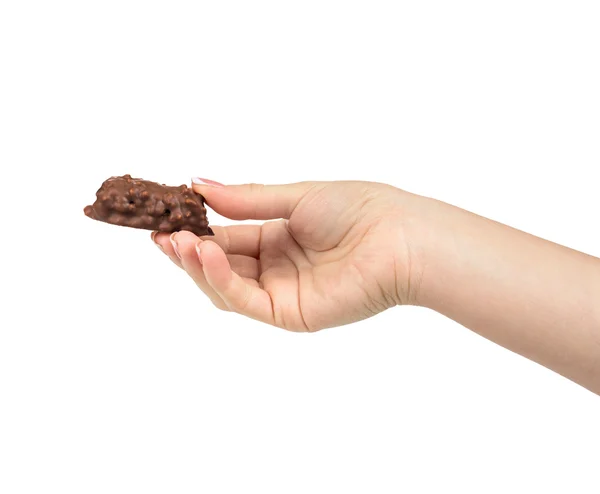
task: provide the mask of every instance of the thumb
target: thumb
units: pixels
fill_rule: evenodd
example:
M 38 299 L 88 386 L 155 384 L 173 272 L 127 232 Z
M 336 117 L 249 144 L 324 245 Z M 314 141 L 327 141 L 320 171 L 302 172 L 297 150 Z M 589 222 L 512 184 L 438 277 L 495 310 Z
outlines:
M 219 214 L 228 218 L 236 220 L 254 219 L 261 220 L 285 218 L 289 219 L 292 213 L 301 200 L 314 188 L 321 186 L 320 182 L 303 182 L 280 185 L 247 184 L 239 185 L 225 185 L 206 179 L 192 178 L 192 189 L 203 196 L 210 207 Z

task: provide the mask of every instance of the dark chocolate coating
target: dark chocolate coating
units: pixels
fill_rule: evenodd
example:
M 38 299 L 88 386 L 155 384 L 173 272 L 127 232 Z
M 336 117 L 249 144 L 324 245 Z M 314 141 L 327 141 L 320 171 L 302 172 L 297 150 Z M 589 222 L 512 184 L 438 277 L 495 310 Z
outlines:
M 215 235 L 209 226 L 204 205 L 204 198 L 185 185 L 174 187 L 134 178 L 129 175 L 125 175 L 121 177 L 112 177 L 106 180 L 96 194 L 97 198 L 93 205 L 85 207 L 84 212 L 90 218 L 111 224 L 136 228 L 170 233 L 182 230 L 187 230 L 199 236 L 210 235 Z

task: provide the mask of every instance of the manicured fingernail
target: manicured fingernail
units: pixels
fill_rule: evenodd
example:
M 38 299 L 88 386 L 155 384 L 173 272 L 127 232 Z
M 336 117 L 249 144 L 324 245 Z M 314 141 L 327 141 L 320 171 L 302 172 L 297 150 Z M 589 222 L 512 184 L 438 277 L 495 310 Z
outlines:
M 170 240 L 173 247 L 174 251 L 176 255 L 180 260 L 182 259 L 180 253 L 179 254 L 177 243 L 175 239 L 176 232 L 170 235 Z
M 153 231 L 151 234 L 151 238 L 155 245 L 164 253 L 164 250 L 161 244 L 156 241 L 156 234 L 158 233 L 157 231 Z
M 201 242 L 200 242 L 196 244 L 196 250 L 198 258 L 199 261 L 201 265 L 203 264 L 201 251 L 200 246 L 201 246 Z
M 199 185 L 204 185 L 216 187 L 224 187 L 224 184 L 211 180 L 203 178 L 195 177 L 191 179 L 193 183 Z

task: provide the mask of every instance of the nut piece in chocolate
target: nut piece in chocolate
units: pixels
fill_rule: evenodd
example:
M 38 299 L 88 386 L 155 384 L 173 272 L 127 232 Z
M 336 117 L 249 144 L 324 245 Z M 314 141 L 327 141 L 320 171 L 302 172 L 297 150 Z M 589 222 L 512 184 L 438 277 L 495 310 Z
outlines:
M 97 198 L 93 205 L 85 206 L 84 213 L 90 218 L 111 224 L 129 227 L 170 233 L 182 230 L 187 230 L 199 236 L 210 235 L 215 235 L 209 226 L 204 205 L 204 198 L 185 185 L 174 187 L 131 177 L 130 174 L 118 177 L 112 177 L 106 180 L 96 194 Z

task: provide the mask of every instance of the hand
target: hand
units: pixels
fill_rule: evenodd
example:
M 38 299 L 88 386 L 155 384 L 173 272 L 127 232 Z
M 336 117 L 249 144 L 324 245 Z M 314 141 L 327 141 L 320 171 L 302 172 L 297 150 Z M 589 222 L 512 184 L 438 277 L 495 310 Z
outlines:
M 367 318 L 396 305 L 414 303 L 416 296 L 411 276 L 415 271 L 406 226 L 410 223 L 409 206 L 414 196 L 388 185 L 366 182 L 312 182 L 267 186 L 254 184 L 225 186 L 209 181 L 203 183 L 195 179 L 193 189 L 204 196 L 208 205 L 219 214 L 233 220 L 284 218 L 257 225 L 212 226 L 216 236 L 199 238 L 185 230 L 173 234 L 153 233 L 153 239 L 177 266 L 183 268 L 218 308 L 236 312 L 266 323 L 294 331 L 311 331 L 346 324 Z

